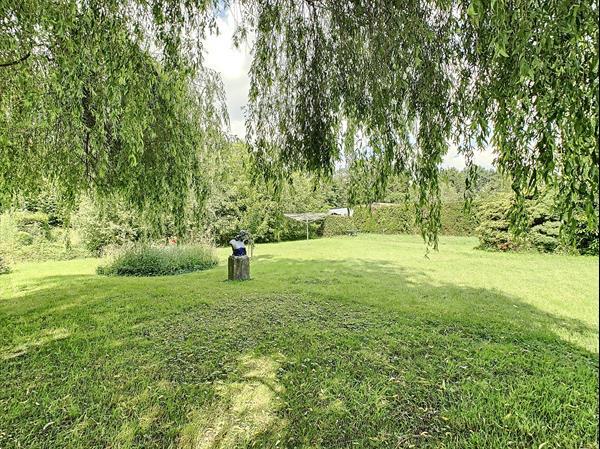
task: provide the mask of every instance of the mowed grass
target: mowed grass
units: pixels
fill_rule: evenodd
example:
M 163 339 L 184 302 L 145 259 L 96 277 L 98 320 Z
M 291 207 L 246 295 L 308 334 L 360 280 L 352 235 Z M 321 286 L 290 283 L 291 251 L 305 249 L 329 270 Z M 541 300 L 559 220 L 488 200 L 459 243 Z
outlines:
M 222 262 L 216 269 L 177 276 L 150 278 L 96 277 L 97 259 L 20 265 L 9 275 L 0 277 L 0 448 L 242 448 L 246 447 L 355 448 L 594 448 L 598 447 L 598 258 L 531 254 L 500 254 L 474 250 L 475 239 L 442 238 L 440 251 L 427 256 L 420 238 L 407 236 L 358 236 L 257 246 L 251 269 L 253 280 L 240 283 L 225 282 L 227 249 L 220 252 Z

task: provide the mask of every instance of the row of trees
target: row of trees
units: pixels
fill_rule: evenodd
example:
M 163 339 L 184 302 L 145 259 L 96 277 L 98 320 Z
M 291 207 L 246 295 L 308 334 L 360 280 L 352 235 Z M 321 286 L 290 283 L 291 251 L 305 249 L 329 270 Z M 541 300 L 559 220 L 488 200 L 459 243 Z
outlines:
M 175 239 L 180 242 L 204 240 L 223 245 L 241 229 L 249 230 L 257 242 L 266 242 L 304 238 L 305 226 L 284 217 L 285 212 L 322 212 L 335 207 L 363 206 L 378 202 L 402 203 L 402 218 L 392 214 L 384 228 L 363 226 L 366 232 L 419 232 L 410 195 L 414 194 L 406 177 L 398 176 L 390 178 L 384 191 L 377 195 L 367 188 L 361 189 L 356 186 L 367 186 L 373 181 L 370 174 L 350 166 L 338 169 L 331 179 L 321 179 L 297 172 L 283 185 L 269 184 L 259 177 L 255 177 L 249 167 L 252 163 L 252 156 L 248 146 L 241 142 L 223 142 L 222 148 L 204 159 L 204 172 L 207 188 L 201 214 L 186 212 L 184 222 L 176 223 L 167 213 L 160 218 L 160 227 L 155 227 L 156 216 L 130 207 L 125 198 L 114 195 L 101 201 L 89 196 L 82 197 L 74 208 L 61 202 L 60 194 L 50 186 L 40 193 L 21 198 L 18 208 L 4 214 L 0 232 L 3 238 L 2 250 L 19 258 L 39 257 L 44 258 L 78 256 L 84 251 L 97 255 L 115 246 L 121 246 L 130 242 Z M 446 223 L 442 229 L 444 233 L 463 234 L 472 232 L 472 226 L 467 231 L 468 214 L 463 212 L 466 172 L 450 169 L 443 171 L 442 193 Z M 507 189 L 497 172 L 480 170 L 480 184 L 474 189 L 478 197 L 485 197 Z M 312 224 L 310 230 L 314 236 L 323 232 L 322 224 Z M 405 227 L 398 227 L 400 222 L 406 223 Z M 365 224 L 370 220 L 367 214 Z
M 19 208 L 0 214 L 0 252 L 14 259 L 47 259 L 97 255 L 136 242 L 206 242 L 223 245 L 241 229 L 249 229 L 257 243 L 306 238 L 304 225 L 285 218 L 284 212 L 320 212 L 335 207 L 354 207 L 354 217 L 329 217 L 323 222 L 309 225 L 313 237 L 324 235 L 343 235 L 354 229 L 367 233 L 414 234 L 420 231 L 410 196 L 414 194 L 405 177 L 397 176 L 390 179 L 381 195 L 375 197 L 369 189 L 363 192 L 366 198 L 356 203 L 357 191 L 352 189 L 352 183 L 368 184 L 369 179 L 361 179 L 362 172 L 355 173 L 349 168 L 339 169 L 330 180 L 323 180 L 297 173 L 280 189 L 253 178 L 247 166 L 252 160 L 247 146 L 239 141 L 225 146 L 212 160 L 206 160 L 210 189 L 207 193 L 202 214 L 196 218 L 190 213 L 183 225 L 174 223 L 167 215 L 158 229 L 147 219 L 148 215 L 128 207 L 126 200 L 118 197 L 98 202 L 88 197 L 82 198 L 73 211 L 62 206 L 58 196 L 50 188 L 40 194 L 22 199 Z M 597 232 L 588 227 L 583 212 L 578 215 L 578 227 L 574 238 L 560 232 L 560 217 L 553 208 L 552 192 L 527 201 L 529 222 L 521 234 L 515 235 L 511 230 L 510 213 L 514 198 L 502 177 L 497 172 L 480 170 L 471 210 L 465 210 L 465 185 L 467 172 L 446 168 L 442 173 L 441 233 L 448 235 L 478 235 L 482 248 L 501 250 L 537 249 L 542 251 L 573 250 L 585 253 L 598 253 Z

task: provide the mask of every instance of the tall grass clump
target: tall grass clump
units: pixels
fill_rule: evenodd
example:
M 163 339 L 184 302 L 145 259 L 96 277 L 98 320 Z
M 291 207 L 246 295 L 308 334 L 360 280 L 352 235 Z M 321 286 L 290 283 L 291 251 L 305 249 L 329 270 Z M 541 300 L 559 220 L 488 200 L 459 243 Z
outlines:
M 211 248 L 199 245 L 158 246 L 138 245 L 123 250 L 115 256 L 108 264 L 98 267 L 97 273 L 103 275 L 126 276 L 152 276 L 173 275 L 209 269 L 217 265 L 217 259 Z

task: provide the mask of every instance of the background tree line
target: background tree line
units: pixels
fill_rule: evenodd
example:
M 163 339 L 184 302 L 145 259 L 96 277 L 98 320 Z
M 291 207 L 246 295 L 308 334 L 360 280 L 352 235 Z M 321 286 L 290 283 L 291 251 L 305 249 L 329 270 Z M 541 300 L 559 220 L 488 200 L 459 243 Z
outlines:
M 156 217 L 148 218 L 144 210 L 130 209 L 126 200 L 116 195 L 101 200 L 88 196 L 81 197 L 74 209 L 62 205 L 58 194 L 50 185 L 38 194 L 22 197 L 17 206 L 4 210 L 0 216 L 0 252 L 12 260 L 50 259 L 100 255 L 122 246 L 138 242 L 206 242 L 223 246 L 241 229 L 249 229 L 257 243 L 299 239 L 305 238 L 305 225 L 286 218 L 285 212 L 327 212 L 330 208 L 353 207 L 354 217 L 327 217 L 323 222 L 310 224 L 311 237 L 343 235 L 350 231 L 396 234 L 417 234 L 420 230 L 416 221 L 410 181 L 401 175 L 391 177 L 377 196 L 369 186 L 373 182 L 368 171 L 357 170 L 350 164 L 340 166 L 331 178 L 319 178 L 298 172 L 294 173 L 282 186 L 270 185 L 250 171 L 251 155 L 247 145 L 240 141 L 224 142 L 221 149 L 205 159 L 206 199 L 201 214 L 185 214 L 184 224 L 176 223 L 168 213 L 159 219 L 160 226 L 156 226 Z M 445 168 L 441 173 L 441 235 L 477 235 L 482 248 L 504 250 L 535 249 L 543 251 L 567 250 L 588 253 L 598 253 L 597 232 L 588 226 L 583 212 L 577 215 L 579 226 L 574 239 L 561 235 L 559 214 L 554 211 L 551 190 L 527 200 L 529 222 L 524 233 L 516 235 L 511 231 L 510 212 L 514 199 L 507 182 L 496 171 L 479 169 L 477 185 L 472 188 L 473 202 L 470 210 L 465 210 L 467 172 Z

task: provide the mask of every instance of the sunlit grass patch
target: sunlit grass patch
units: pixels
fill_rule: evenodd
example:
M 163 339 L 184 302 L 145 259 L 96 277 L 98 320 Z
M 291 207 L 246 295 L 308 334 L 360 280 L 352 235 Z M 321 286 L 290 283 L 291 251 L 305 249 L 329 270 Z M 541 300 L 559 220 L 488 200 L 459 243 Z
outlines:
M 226 449 L 244 447 L 258 435 L 266 432 L 275 433 L 281 430 L 286 423 L 276 414 L 281 405 L 279 394 L 283 392 L 283 386 L 278 383 L 277 374 L 280 364 L 275 358 L 266 356 L 256 357 L 248 355 L 241 358 L 238 372 L 239 380 L 231 382 L 227 381 L 219 383 L 216 387 L 218 402 L 206 410 L 191 412 L 191 422 L 182 430 L 181 447 L 187 449 Z
M 36 335 L 31 335 L 27 337 L 23 337 L 17 338 L 17 340 L 12 347 L 9 347 L 0 352 L 0 358 L 5 360 L 22 356 L 27 354 L 28 351 L 32 348 L 38 348 L 52 342 L 66 338 L 70 335 L 70 331 L 64 328 L 56 328 L 52 329 L 45 329 L 41 331 Z

